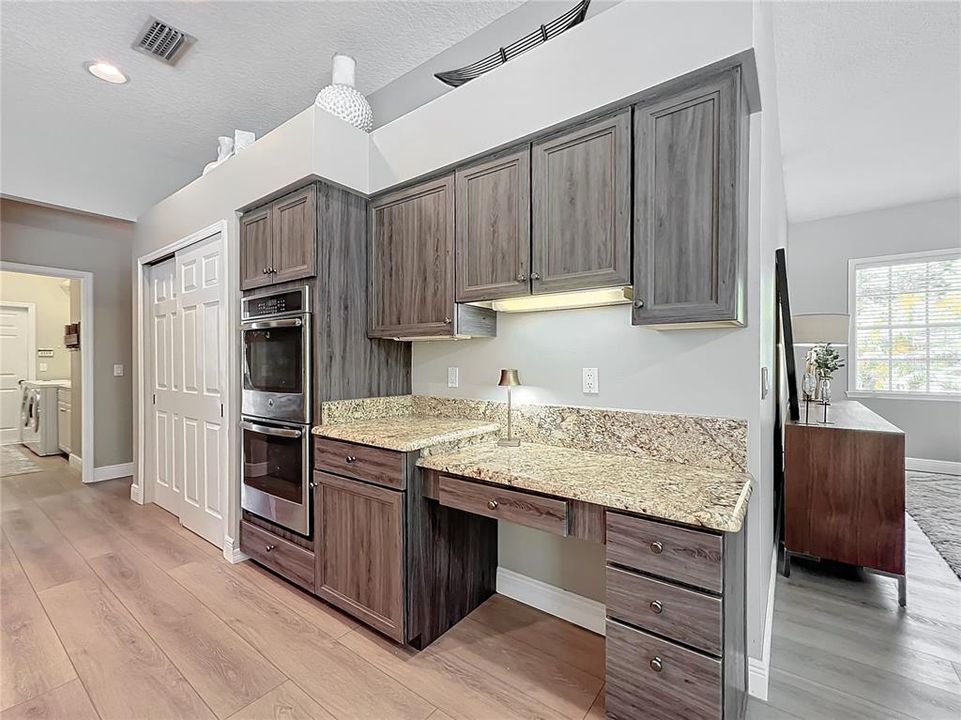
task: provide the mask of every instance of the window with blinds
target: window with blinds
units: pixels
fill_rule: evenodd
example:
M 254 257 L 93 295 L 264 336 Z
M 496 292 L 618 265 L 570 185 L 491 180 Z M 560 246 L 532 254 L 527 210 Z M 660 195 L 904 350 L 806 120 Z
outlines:
M 852 305 L 854 309 L 854 327 L 850 345 L 850 388 L 863 393 L 918 395 L 961 395 L 961 252 L 942 253 L 921 253 L 851 261 Z

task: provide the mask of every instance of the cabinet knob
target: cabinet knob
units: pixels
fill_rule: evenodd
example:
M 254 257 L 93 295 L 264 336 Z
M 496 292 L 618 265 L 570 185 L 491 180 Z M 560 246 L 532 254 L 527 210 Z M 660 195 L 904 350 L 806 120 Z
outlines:
M 270 552 L 275 549 L 276 545 L 268 544 L 264 547 L 266 552 Z
M 650 544 L 650 548 L 653 554 L 660 554 L 663 550 L 663 544 L 659 541 L 655 541 Z
M 519 273 L 516 278 L 518 282 L 524 282 L 527 280 L 527 276 L 523 273 Z
M 640 309 L 644 307 L 644 302 L 643 300 L 638 298 L 634 300 L 633 306 L 638 309 Z
M 309 483 L 309 487 L 313 489 L 317 487 L 318 485 L 319 484 L 313 481 L 310 481 Z
M 498 506 L 498 505 L 497 501 L 492 499 L 488 501 L 487 505 L 490 510 L 495 510 Z
M 276 272 L 276 270 L 272 267 L 268 267 L 268 274 L 275 274 Z
M 352 455 L 347 455 L 345 459 L 347 463 L 351 464 L 355 462 L 356 461 L 356 457 Z
M 539 280 L 541 279 L 540 274 L 536 272 L 532 272 L 530 275 L 531 280 Z
M 262 268 L 262 274 L 268 274 L 268 269 L 266 266 Z
M 446 325 L 450 325 L 452 321 L 453 320 L 449 317 L 445 317 L 444 320 L 444 324 Z
M 663 667 L 663 662 L 660 657 L 655 656 L 650 662 L 650 666 L 652 670 L 658 673 L 662 671 Z
M 650 603 L 650 608 L 653 613 L 657 614 L 661 614 L 663 607 L 661 601 L 655 600 Z

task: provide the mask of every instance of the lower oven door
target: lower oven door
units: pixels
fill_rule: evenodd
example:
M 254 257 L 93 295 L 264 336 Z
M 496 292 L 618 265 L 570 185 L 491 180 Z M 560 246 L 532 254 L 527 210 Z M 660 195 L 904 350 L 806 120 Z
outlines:
M 242 507 L 252 513 L 305 536 L 311 533 L 309 448 L 309 426 L 284 424 L 245 417 L 241 423 L 243 440 L 242 477 Z

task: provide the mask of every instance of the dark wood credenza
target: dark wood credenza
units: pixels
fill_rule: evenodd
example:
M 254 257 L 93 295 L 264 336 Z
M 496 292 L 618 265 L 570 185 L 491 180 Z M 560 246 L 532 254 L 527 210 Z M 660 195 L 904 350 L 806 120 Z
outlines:
M 789 577 L 791 556 L 803 556 L 854 565 L 899 579 L 899 605 L 906 604 L 905 553 L 905 446 L 904 432 L 860 403 L 847 400 L 829 406 L 828 424 L 814 421 L 813 417 L 823 418 L 823 407 L 811 408 L 811 423 L 789 422 L 785 428 L 785 481 L 783 574 Z

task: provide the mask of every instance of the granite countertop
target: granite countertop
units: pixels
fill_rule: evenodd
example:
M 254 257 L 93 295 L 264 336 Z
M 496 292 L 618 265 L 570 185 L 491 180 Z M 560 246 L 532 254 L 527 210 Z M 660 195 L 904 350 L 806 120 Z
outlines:
M 311 430 L 314 435 L 403 452 L 417 451 L 432 446 L 487 435 L 494 439 L 494 434 L 500 431 L 500 424 L 481 420 L 415 415 L 364 419 L 338 424 L 324 424 L 316 426 Z
M 506 448 L 490 443 L 474 445 L 451 453 L 421 458 L 418 463 L 421 467 L 501 485 L 588 502 L 724 532 L 737 532 L 741 529 L 752 487 L 751 475 L 742 472 L 708 468 L 529 443 L 516 448 Z

